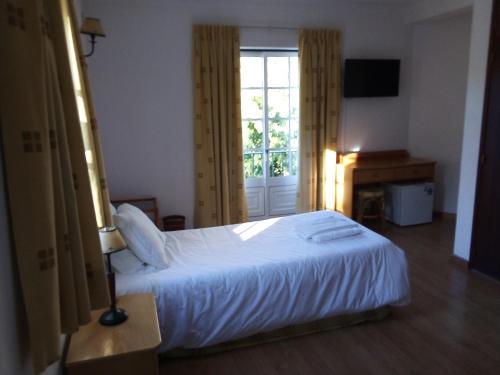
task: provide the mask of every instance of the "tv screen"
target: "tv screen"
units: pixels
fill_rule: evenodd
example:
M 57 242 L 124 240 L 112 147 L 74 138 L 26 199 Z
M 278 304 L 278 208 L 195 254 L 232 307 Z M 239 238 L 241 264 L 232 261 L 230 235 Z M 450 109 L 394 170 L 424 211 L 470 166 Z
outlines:
M 399 82 L 400 60 L 384 60 L 380 59 L 376 60 L 360 59 L 345 59 L 344 86 L 344 97 L 350 98 L 357 97 L 387 97 L 398 96 L 399 90 Z

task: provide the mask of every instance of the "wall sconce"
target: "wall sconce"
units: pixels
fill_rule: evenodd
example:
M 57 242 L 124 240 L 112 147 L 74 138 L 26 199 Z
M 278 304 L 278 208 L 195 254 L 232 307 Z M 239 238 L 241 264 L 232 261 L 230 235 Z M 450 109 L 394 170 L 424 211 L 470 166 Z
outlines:
M 86 17 L 83 22 L 80 29 L 80 33 L 90 35 L 91 51 L 83 57 L 88 57 L 92 55 L 94 51 L 95 44 L 97 44 L 96 37 L 104 37 L 106 36 L 103 30 L 99 18 L 94 18 Z

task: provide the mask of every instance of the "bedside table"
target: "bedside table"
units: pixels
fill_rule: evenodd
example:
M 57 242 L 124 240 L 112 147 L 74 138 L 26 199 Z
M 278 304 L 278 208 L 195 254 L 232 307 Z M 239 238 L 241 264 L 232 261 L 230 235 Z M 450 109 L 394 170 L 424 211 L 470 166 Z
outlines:
M 161 343 L 155 300 L 153 294 L 133 294 L 119 297 L 117 301 L 118 305 L 126 310 L 129 316 L 128 320 L 117 326 L 103 326 L 99 324 L 99 317 L 105 309 L 92 311 L 92 321 L 88 324 L 81 327 L 79 331 L 72 335 L 66 361 L 68 375 L 98 374 L 116 374 L 125 375 L 129 374 L 158 375 L 158 358 L 156 350 Z
M 185 228 L 185 216 L 181 215 L 171 215 L 163 217 L 164 232 L 165 231 L 171 231 L 184 230 Z

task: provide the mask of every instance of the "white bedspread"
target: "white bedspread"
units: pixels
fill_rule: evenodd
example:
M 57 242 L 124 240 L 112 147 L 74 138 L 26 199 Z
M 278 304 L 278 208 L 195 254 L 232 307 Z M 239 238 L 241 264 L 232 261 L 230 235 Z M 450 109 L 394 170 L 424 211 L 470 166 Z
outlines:
M 320 217 L 325 212 L 316 212 L 236 225 L 165 233 L 171 249 L 172 264 L 168 269 L 144 275 L 117 275 L 117 295 L 150 291 L 156 296 L 162 339 L 161 351 L 177 348 L 198 348 L 286 326 L 341 314 L 359 312 L 391 304 L 404 304 L 409 302 L 410 294 L 406 259 L 404 253 L 387 239 L 363 227 L 360 235 L 319 244 L 299 238 L 294 229 L 296 224 Z

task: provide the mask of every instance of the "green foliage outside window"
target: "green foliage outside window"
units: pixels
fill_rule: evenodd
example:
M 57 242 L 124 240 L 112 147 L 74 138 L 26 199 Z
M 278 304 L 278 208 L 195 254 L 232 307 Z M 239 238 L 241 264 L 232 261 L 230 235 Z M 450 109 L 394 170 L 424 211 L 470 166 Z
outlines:
M 262 153 L 257 153 L 253 154 L 244 154 L 244 167 L 245 177 L 259 177 L 263 176 L 263 162 Z
M 296 175 L 297 171 L 297 151 L 292 151 L 290 156 L 288 151 L 273 151 L 273 149 L 288 149 L 290 140 L 289 137 L 289 119 L 281 117 L 279 112 L 276 112 L 273 117 L 268 118 L 269 123 L 268 130 L 269 146 L 271 150 L 269 156 L 269 176 L 274 177 Z M 245 130 L 244 131 L 244 145 L 245 149 L 244 158 L 244 167 L 245 177 L 263 177 L 263 153 L 264 135 L 261 126 L 257 126 L 256 121 L 244 121 Z M 250 99 L 261 112 L 263 109 L 263 96 L 254 96 Z M 274 113 L 274 109 L 269 106 L 268 113 Z M 291 112 L 295 114 L 296 109 L 294 107 Z
M 245 149 L 250 150 L 261 150 L 263 145 L 263 134 L 261 130 L 256 127 L 255 122 L 251 121 L 247 122 L 247 127 L 248 133 L 245 145 Z
M 270 177 L 289 176 L 289 167 L 288 152 L 272 152 L 270 156 L 270 161 L 269 165 L 270 171 Z
M 288 134 L 288 120 L 281 118 L 278 111 L 273 118 L 269 118 L 269 142 L 270 148 L 287 148 L 289 139 Z

